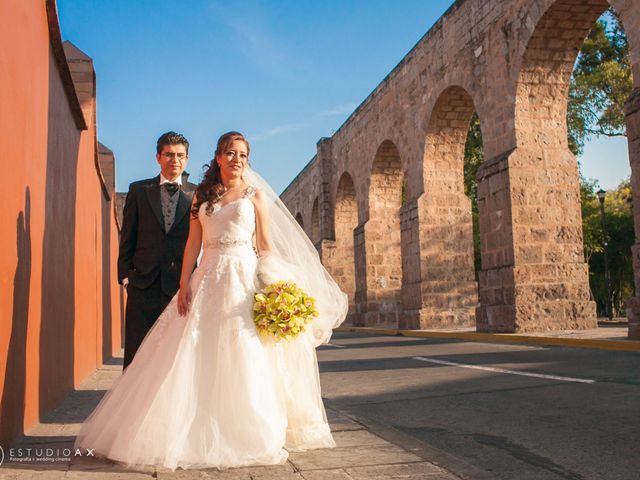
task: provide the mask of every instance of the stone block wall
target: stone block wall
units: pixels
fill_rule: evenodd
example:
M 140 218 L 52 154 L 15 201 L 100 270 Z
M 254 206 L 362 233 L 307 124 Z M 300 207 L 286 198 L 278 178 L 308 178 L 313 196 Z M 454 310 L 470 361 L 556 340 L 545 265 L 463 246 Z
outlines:
M 589 296 L 588 273 L 583 251 L 577 160 L 567 148 L 566 110 L 569 80 L 578 50 L 595 21 L 611 5 L 616 10 L 628 36 L 636 90 L 640 85 L 640 10 L 635 0 L 457 0 L 450 8 L 362 103 L 332 137 L 319 142 L 318 155 L 284 192 L 283 199 L 292 212 L 302 212 L 305 229 L 320 248 L 335 248 L 329 268 L 346 291 L 353 294 L 351 320 L 357 325 L 382 325 L 409 328 L 445 328 L 475 325 L 479 331 L 518 332 L 596 327 L 595 307 Z M 482 266 L 477 285 L 474 278 L 471 205 L 463 190 L 464 142 L 473 111 L 481 118 L 485 161 L 477 174 Z M 634 196 L 638 195 L 636 166 L 640 160 L 637 90 L 630 101 L 627 118 Z M 640 300 L 629 301 L 631 318 L 640 318 Z M 634 247 L 635 271 L 640 269 L 638 246 Z M 317 217 L 310 211 L 317 199 Z

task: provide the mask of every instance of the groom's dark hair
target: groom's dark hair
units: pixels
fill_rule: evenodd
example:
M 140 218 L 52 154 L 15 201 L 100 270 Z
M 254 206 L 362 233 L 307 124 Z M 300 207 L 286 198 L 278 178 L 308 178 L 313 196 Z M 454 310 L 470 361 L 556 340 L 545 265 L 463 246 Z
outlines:
M 170 131 L 163 134 L 158 138 L 157 143 L 157 153 L 160 154 L 164 146 L 169 145 L 173 145 L 184 144 L 187 154 L 189 150 L 189 143 L 187 139 L 181 134 L 171 131 Z

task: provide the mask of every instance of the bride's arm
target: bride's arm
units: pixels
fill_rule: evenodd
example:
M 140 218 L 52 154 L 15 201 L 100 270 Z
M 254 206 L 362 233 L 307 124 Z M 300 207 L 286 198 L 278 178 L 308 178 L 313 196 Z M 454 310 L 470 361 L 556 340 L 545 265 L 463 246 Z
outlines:
M 272 244 L 269 229 L 268 208 L 266 194 L 261 190 L 257 190 L 252 199 L 252 201 L 255 207 L 256 217 L 256 246 L 259 258 L 268 254 L 272 251 Z
M 256 274 L 259 281 L 263 286 L 272 284 L 288 277 L 288 270 L 282 261 L 277 255 L 273 255 L 273 244 L 271 239 L 270 228 L 269 210 L 268 205 L 269 200 L 264 192 L 258 190 L 253 198 L 256 214 L 256 247 L 258 259 Z
M 190 278 L 195 266 L 199 254 L 201 249 L 202 239 L 202 227 L 199 219 L 190 213 L 189 235 L 184 250 L 181 274 L 180 279 L 180 289 L 178 297 L 178 311 L 181 316 L 188 312 L 191 299 Z M 196 199 L 194 194 L 192 208 L 195 203 Z
M 257 190 L 256 193 L 251 200 L 252 201 L 256 211 L 256 248 L 258 251 L 258 256 L 266 255 L 272 251 L 271 237 L 269 234 L 269 213 L 267 205 L 267 199 L 265 193 L 261 190 Z

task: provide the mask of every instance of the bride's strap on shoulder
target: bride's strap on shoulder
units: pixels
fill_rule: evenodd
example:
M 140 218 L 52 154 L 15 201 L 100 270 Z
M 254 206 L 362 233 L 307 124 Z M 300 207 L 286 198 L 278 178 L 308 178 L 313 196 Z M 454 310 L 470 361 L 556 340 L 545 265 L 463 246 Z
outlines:
M 243 196 L 250 199 L 256 195 L 257 190 L 254 186 L 250 185 L 246 188 L 246 189 Z

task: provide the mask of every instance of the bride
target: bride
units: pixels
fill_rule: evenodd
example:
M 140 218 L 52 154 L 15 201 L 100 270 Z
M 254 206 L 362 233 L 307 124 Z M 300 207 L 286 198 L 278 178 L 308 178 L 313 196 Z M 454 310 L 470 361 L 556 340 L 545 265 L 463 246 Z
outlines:
M 189 237 L 185 248 L 179 293 L 175 296 L 144 339 L 132 362 L 83 424 L 74 447 L 92 449 L 94 453 L 131 466 L 163 466 L 171 469 L 216 467 L 221 468 L 286 462 L 288 452 L 335 446 L 322 402 L 315 347 L 329 339 L 333 328 L 343 321 L 347 312 L 347 299 L 323 267 L 312 244 L 274 192 L 248 165 L 249 144 L 239 132 L 228 132 L 219 139 L 215 154 L 193 199 Z M 270 341 L 259 336 L 253 322 L 252 310 L 254 293 L 266 284 L 285 279 L 293 280 L 315 298 L 319 315 L 307 329 L 292 341 Z M 198 267 L 194 269 L 201 248 L 203 252 Z

